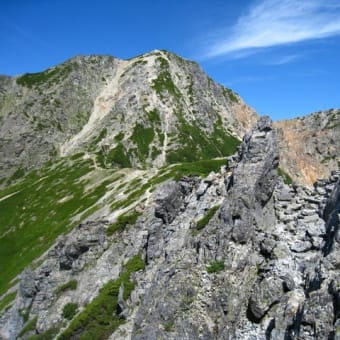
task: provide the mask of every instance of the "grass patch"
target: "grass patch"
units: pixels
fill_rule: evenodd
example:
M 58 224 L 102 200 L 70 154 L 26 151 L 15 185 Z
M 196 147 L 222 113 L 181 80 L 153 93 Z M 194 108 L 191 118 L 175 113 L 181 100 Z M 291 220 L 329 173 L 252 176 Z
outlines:
M 70 320 L 74 319 L 73 318 L 76 314 L 78 309 L 78 305 L 75 303 L 67 303 L 63 308 L 62 314 L 63 318 Z
M 278 175 L 282 177 L 285 184 L 290 185 L 294 182 L 293 181 L 291 177 L 285 172 L 284 171 L 282 168 L 278 168 Z
M 119 326 L 126 321 L 119 316 L 118 296 L 120 286 L 123 285 L 124 289 L 123 298 L 127 300 L 136 285 L 131 279 L 131 274 L 145 268 L 145 264 L 138 254 L 131 258 L 124 268 L 122 274 L 115 280 L 110 280 L 100 291 L 98 296 L 89 304 L 85 308 L 71 323 L 67 329 L 59 336 L 58 340 L 81 339 L 107 339 Z
M 231 89 L 227 88 L 223 88 L 224 95 L 232 102 L 238 103 L 239 101 L 237 96 L 236 95 Z
M 141 162 L 144 163 L 146 158 L 148 157 L 149 151 L 149 146 L 153 140 L 155 135 L 154 129 L 151 127 L 145 127 L 141 124 L 136 124 L 134 128 L 133 133 L 131 137 L 131 140 L 136 144 L 138 157 Z
M 88 147 L 88 151 L 94 151 L 96 148 L 98 144 L 102 139 L 106 137 L 107 133 L 107 129 L 105 128 L 104 128 L 97 137 L 92 140 Z
M 210 273 L 215 273 L 223 271 L 225 269 L 224 262 L 222 261 L 213 261 L 215 262 L 211 262 L 207 267 L 207 272 Z
M 51 340 L 55 339 L 55 337 L 59 332 L 60 331 L 56 328 L 51 328 L 53 329 L 46 330 L 44 333 L 36 334 L 27 338 L 27 340 Z
M 37 316 L 27 322 L 26 324 L 22 329 L 18 335 L 20 337 L 27 333 L 36 329 L 37 317 Z
M 146 113 L 149 119 L 152 124 L 156 124 L 160 125 L 161 123 L 161 121 L 159 113 L 157 109 L 155 109 L 151 111 L 146 111 Z
M 124 230 L 127 225 L 134 225 L 140 215 L 140 213 L 134 211 L 130 213 L 122 215 L 119 216 L 116 222 L 110 225 L 107 230 L 107 235 L 110 236 L 114 234 L 115 232 Z
M 24 177 L 25 173 L 25 170 L 22 168 L 18 168 L 9 179 L 7 182 L 9 184 L 14 181 L 16 181 L 16 180 L 21 178 Z
M 161 69 L 161 71 L 156 79 L 153 80 L 153 84 L 152 86 L 161 99 L 164 99 L 164 93 L 168 93 L 176 99 L 180 99 L 181 98 L 181 94 L 180 92 L 174 83 L 172 79 L 171 75 L 169 71 L 169 65 L 168 61 L 164 58 L 158 56 L 157 61 L 159 62 Z
M 196 230 L 200 230 L 204 229 L 207 224 L 208 224 L 211 219 L 215 214 L 218 209 L 219 209 L 220 205 L 216 205 L 210 209 L 209 210 L 199 221 L 198 219 L 196 226 Z
M 10 304 L 15 298 L 17 294 L 17 292 L 12 292 L 14 293 L 10 293 L 3 297 L 0 301 L 0 312 L 10 305 Z
M 229 134 L 223 127 L 222 121 L 219 115 L 215 124 L 213 132 L 209 134 L 204 132 L 195 121 L 191 124 L 188 123 L 178 111 L 176 114 L 179 121 L 177 126 L 178 134 L 176 137 L 176 141 L 180 146 L 167 154 L 167 160 L 170 164 L 182 162 L 193 162 L 202 159 L 209 159 L 219 157 L 226 157 L 236 152 L 240 142 L 237 138 Z
M 121 208 L 125 208 L 131 205 L 142 197 L 145 193 L 148 190 L 152 191 L 157 185 L 166 181 L 170 179 L 178 180 L 184 176 L 189 175 L 196 175 L 204 178 L 213 171 L 215 172 L 219 172 L 221 167 L 226 164 L 226 159 L 219 159 L 217 160 L 205 160 L 189 163 L 185 163 L 167 166 L 161 169 L 158 173 L 139 188 L 131 193 L 126 199 L 119 201 L 115 202 L 111 205 L 111 209 L 114 210 Z
M 27 73 L 20 77 L 16 79 L 16 84 L 30 88 L 44 84 L 46 84 L 49 86 L 56 84 L 65 79 L 74 68 L 75 64 L 71 63 L 67 63 L 69 64 L 64 64 L 47 70 L 42 72 L 34 73 Z
M 174 321 L 171 321 L 167 322 L 164 326 L 164 331 L 167 332 L 171 332 L 174 328 L 175 324 Z
M 130 159 L 122 143 L 118 143 L 118 145 L 113 149 L 111 149 L 105 158 L 105 164 L 112 166 L 118 166 L 123 168 L 127 168 L 131 167 L 131 164 Z
M 72 217 L 84 211 L 96 203 L 106 192 L 106 187 L 111 181 L 102 182 L 90 190 L 85 191 L 87 181 L 80 181 L 80 178 L 93 170 L 92 160 L 68 160 L 52 163 L 38 171 L 33 171 L 29 173 L 20 181 L 15 184 L 0 191 L 0 199 L 9 195 L 13 195 L 0 202 L 0 266 L 1 270 L 0 283 L 0 294 L 4 293 L 8 288 L 11 280 L 35 259 L 51 246 L 59 235 L 69 230 L 77 224 L 71 221 Z M 70 198 L 66 200 L 62 200 L 66 197 Z
M 76 290 L 77 286 L 77 280 L 71 280 L 63 284 L 56 289 L 55 292 L 56 295 L 60 295 L 66 291 L 71 290 Z

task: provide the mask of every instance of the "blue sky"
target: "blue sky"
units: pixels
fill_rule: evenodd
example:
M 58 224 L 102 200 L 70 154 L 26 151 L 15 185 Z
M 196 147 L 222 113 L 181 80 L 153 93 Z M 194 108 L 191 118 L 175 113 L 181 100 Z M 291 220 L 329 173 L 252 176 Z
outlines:
M 0 74 L 14 75 L 29 72 L 38 72 L 78 54 L 109 54 L 122 58 L 129 58 L 156 49 L 167 49 L 184 57 L 198 61 L 206 72 L 214 79 L 237 92 L 261 114 L 268 114 L 274 119 L 292 118 L 323 109 L 340 108 L 340 0 L 250 0 L 228 1 L 224 0 L 140 1 L 130 0 L 120 1 L 98 0 L 94 1 L 62 0 L 55 1 L 41 0 L 2 0 L 0 4 Z

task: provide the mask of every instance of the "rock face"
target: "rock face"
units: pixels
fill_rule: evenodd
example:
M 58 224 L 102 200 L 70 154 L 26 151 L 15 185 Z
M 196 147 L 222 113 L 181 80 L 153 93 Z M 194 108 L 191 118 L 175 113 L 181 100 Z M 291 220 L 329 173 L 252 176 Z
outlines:
M 333 109 L 331 110 L 318 112 L 304 117 L 290 120 L 286 120 L 275 123 L 275 126 L 282 129 L 280 139 L 281 161 L 281 165 L 285 170 L 297 183 L 311 186 L 318 178 L 326 178 L 331 175 L 331 171 L 339 168 L 340 160 L 339 148 L 340 142 L 340 109 Z
M 86 152 L 97 158 L 98 165 L 105 167 L 119 166 L 128 167 L 161 166 L 168 163 L 224 156 L 234 152 L 231 144 L 236 143 L 257 119 L 257 114 L 243 102 L 238 95 L 211 80 L 196 63 L 188 61 L 166 51 L 155 51 L 129 60 L 122 60 L 108 56 L 94 56 L 76 57 L 40 73 L 23 75 L 18 77 L 0 77 L 0 177 L 10 177 L 16 169 L 20 168 L 22 172 L 60 156 L 70 155 L 81 152 Z M 226 140 L 229 136 L 231 142 L 229 146 Z M 186 138 L 190 133 L 194 139 Z
M 134 288 L 129 297 L 125 295 L 126 286 L 121 284 L 117 289 L 117 310 L 110 311 L 120 315 L 122 323 L 113 329 L 111 339 L 338 339 L 340 320 L 339 260 L 340 256 L 339 217 L 340 172 L 333 172 L 329 179 L 317 181 L 313 188 L 284 184 L 277 172 L 279 161 L 278 132 L 268 117 L 262 117 L 245 137 L 237 153 L 228 159 L 228 166 L 219 173 L 212 173 L 204 179 L 194 176 L 184 177 L 178 181 L 170 181 L 160 186 L 153 192 L 136 223 L 116 232 L 111 236 L 104 231 L 109 228 L 106 220 L 84 223 L 60 240 L 45 255 L 36 269 L 23 271 L 17 296 L 12 307 L 5 311 L 0 319 L 1 339 L 15 339 L 25 324 L 24 313 L 30 321 L 37 318 L 34 329 L 19 336 L 25 338 L 35 333 L 43 334 L 54 329 L 68 329 L 69 323 L 62 315 L 66 303 L 75 303 L 81 311 L 91 314 L 88 303 L 104 291 L 99 289 L 112 280 L 117 280 L 123 272 L 124 264 L 136 254 L 140 254 L 146 263 L 145 269 L 133 273 Z M 92 325 L 86 324 L 70 333 L 72 338 L 78 339 Z M 72 280 L 79 283 L 71 289 L 66 289 Z M 80 314 L 75 323 L 85 319 L 85 314 Z

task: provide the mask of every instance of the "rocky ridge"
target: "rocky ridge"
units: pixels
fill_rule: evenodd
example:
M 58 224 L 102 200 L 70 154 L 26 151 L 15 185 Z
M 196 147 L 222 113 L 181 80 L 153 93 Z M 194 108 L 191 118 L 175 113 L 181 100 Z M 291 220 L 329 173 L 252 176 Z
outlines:
M 113 339 L 316 339 L 337 339 L 339 335 L 339 239 L 340 187 L 339 172 L 334 172 L 329 179 L 317 181 L 313 188 L 284 184 L 277 174 L 279 159 L 278 132 L 267 117 L 263 117 L 244 138 L 238 153 L 228 158 L 228 167 L 203 179 L 196 177 L 184 177 L 177 182 L 171 181 L 162 185 L 152 194 L 135 223 L 109 234 L 110 223 L 103 218 L 81 224 L 68 235 L 61 238 L 41 259 L 42 263 L 35 270 L 26 270 L 21 276 L 17 297 L 0 319 L 1 335 L 4 339 L 15 339 L 29 321 L 34 325 L 18 337 L 23 339 L 35 334 L 59 333 L 59 339 L 77 338 L 91 335 L 94 327 L 94 306 L 114 281 L 119 283 L 115 294 L 116 308 L 112 311 L 120 320 L 116 326 L 107 326 L 103 337 Z M 128 281 L 119 281 L 125 274 L 125 267 L 134 256 L 140 256 L 146 264 L 129 275 L 136 285 L 127 295 Z M 76 304 L 78 312 L 70 323 L 62 314 L 68 303 Z M 62 288 L 73 280 L 78 283 L 74 289 Z

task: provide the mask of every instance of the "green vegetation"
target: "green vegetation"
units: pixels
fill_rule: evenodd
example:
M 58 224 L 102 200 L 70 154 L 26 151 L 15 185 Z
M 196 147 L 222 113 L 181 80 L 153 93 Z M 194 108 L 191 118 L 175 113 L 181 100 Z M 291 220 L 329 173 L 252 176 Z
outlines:
M 20 332 L 18 336 L 21 337 L 25 334 L 31 331 L 34 331 L 36 327 L 37 320 L 37 316 L 30 320 L 29 320 Z
M 62 314 L 63 318 L 70 320 L 74 319 L 73 318 L 76 314 L 78 309 L 78 305 L 75 303 L 67 303 L 63 308 Z
M 114 138 L 115 141 L 117 142 L 121 142 L 124 138 L 124 132 L 121 131 L 121 132 L 117 134 Z
M 149 119 L 152 124 L 156 124 L 160 125 L 161 123 L 161 121 L 159 113 L 157 109 L 155 109 L 151 111 L 146 111 L 146 113 Z
M 134 128 L 133 133 L 131 137 L 131 139 L 137 146 L 137 151 L 139 160 L 140 160 L 143 164 L 149 153 L 149 146 L 153 140 L 155 135 L 154 128 L 150 127 L 151 128 L 145 127 L 141 124 L 136 124 Z
M 108 166 L 118 166 L 124 168 L 126 168 L 131 167 L 131 163 L 129 157 L 126 152 L 124 145 L 122 143 L 118 143 L 118 144 L 115 148 L 110 150 L 105 159 L 105 164 Z
M 25 170 L 22 168 L 18 168 L 9 179 L 7 182 L 9 184 L 14 181 L 18 179 L 23 177 L 25 174 Z
M 116 202 L 111 205 L 111 209 L 114 210 L 127 207 L 134 203 L 144 195 L 147 190 L 152 191 L 155 186 L 167 180 L 172 179 L 178 180 L 184 176 L 191 175 L 195 175 L 205 177 L 212 171 L 219 172 L 221 167 L 226 164 L 226 159 L 218 159 L 216 160 L 203 160 L 195 162 L 178 164 L 174 165 L 166 166 L 160 170 L 158 174 L 153 177 L 140 187 L 130 193 L 128 197 L 123 200 Z
M 213 261 L 215 262 L 211 262 L 210 265 L 207 266 L 207 272 L 210 273 L 216 273 L 224 270 L 225 269 L 224 262 L 222 261 Z
M 58 334 L 59 330 L 56 328 L 51 328 L 53 329 L 46 330 L 44 333 L 36 334 L 32 336 L 31 336 L 26 340 L 52 340 L 56 338 L 54 337 Z
M 80 339 L 106 339 L 112 334 L 115 329 L 126 321 L 119 316 L 118 296 L 120 287 L 124 286 L 123 298 L 126 300 L 134 289 L 135 284 L 130 277 L 132 273 L 141 270 L 145 269 L 145 264 L 138 254 L 131 258 L 124 268 L 122 274 L 115 280 L 110 280 L 100 291 L 99 295 L 89 304 L 85 308 L 70 324 L 68 328 L 59 336 L 58 340 L 68 340 L 76 337 Z
M 215 214 L 218 209 L 219 209 L 220 205 L 217 205 L 213 207 L 204 215 L 206 216 L 202 217 L 199 221 L 198 220 L 196 226 L 196 230 L 202 230 L 208 223 Z
M 134 66 L 141 65 L 145 65 L 149 62 L 146 60 L 140 59 L 142 60 L 139 60 L 135 61 L 131 67 L 132 69 Z
M 285 184 L 289 185 L 293 183 L 293 181 L 291 177 L 285 172 L 284 171 L 283 169 L 279 168 L 278 169 L 278 175 L 282 177 Z
M 107 235 L 110 236 L 114 234 L 115 232 L 124 230 L 127 225 L 134 225 L 140 215 L 140 213 L 138 213 L 135 211 L 133 211 L 128 214 L 120 215 L 115 223 L 111 224 L 108 228 L 107 231 Z
M 164 330 L 165 332 L 169 332 L 173 330 L 175 325 L 174 321 L 172 320 L 168 322 L 164 325 Z
M 153 80 L 153 88 L 162 100 L 163 98 L 164 100 L 164 92 L 168 93 L 175 98 L 179 99 L 181 97 L 181 93 L 173 82 L 171 75 L 169 71 L 169 65 L 168 61 L 164 58 L 162 57 L 158 57 L 157 60 L 160 64 L 161 68 L 161 71 L 156 79 Z
M 64 64 L 47 70 L 42 72 L 36 73 L 28 73 L 16 79 L 17 84 L 31 88 L 35 86 L 40 86 L 38 85 L 46 84 L 49 86 L 56 84 L 65 79 L 74 68 L 76 64 L 72 63 L 67 63 L 69 64 Z
M 10 304 L 15 298 L 17 294 L 16 292 L 12 292 L 14 293 L 10 293 L 3 297 L 0 301 L 0 312 L 10 305 Z
M 227 96 L 230 100 L 231 101 L 237 103 L 239 102 L 238 98 L 234 92 L 230 89 L 228 88 L 224 88 L 223 91 L 225 96 Z
M 92 140 L 88 147 L 88 151 L 94 151 L 96 148 L 98 144 L 102 139 L 106 137 L 107 133 L 107 129 L 105 128 L 104 128 L 97 137 Z
M 77 286 L 77 281 L 75 280 L 71 280 L 63 284 L 56 289 L 55 292 L 56 295 L 59 295 L 68 290 L 76 290 Z
M 176 150 L 172 151 L 167 154 L 167 160 L 170 164 L 182 162 L 192 162 L 201 159 L 209 159 L 217 157 L 225 157 L 235 153 L 240 142 L 237 138 L 231 135 L 223 129 L 221 118 L 219 117 L 215 125 L 214 130 L 210 135 L 205 133 L 195 122 L 188 124 L 180 113 L 176 113 L 180 123 L 177 127 L 179 132 L 176 142 L 183 147 L 176 148 Z
M 81 178 L 93 170 L 93 164 L 91 160 L 73 160 L 68 159 L 48 166 L 38 171 L 33 171 L 29 173 L 19 182 L 0 191 L 0 232 L 0 266 L 1 270 L 0 281 L 0 294 L 4 293 L 9 286 L 10 281 L 35 259 L 51 246 L 59 235 L 70 230 L 77 223 L 72 221 L 72 217 L 83 212 L 97 202 L 99 198 L 103 196 L 106 191 L 106 186 L 113 181 L 105 181 L 86 190 L 87 180 Z

